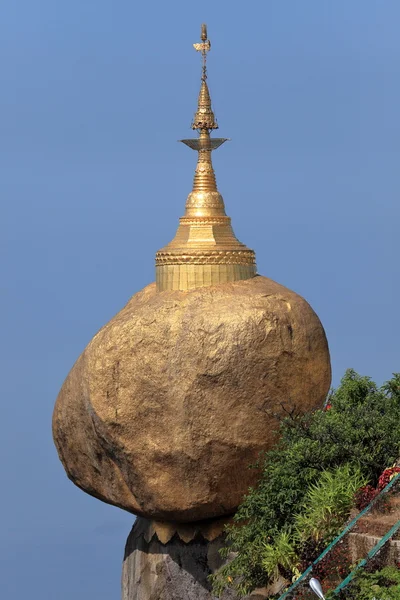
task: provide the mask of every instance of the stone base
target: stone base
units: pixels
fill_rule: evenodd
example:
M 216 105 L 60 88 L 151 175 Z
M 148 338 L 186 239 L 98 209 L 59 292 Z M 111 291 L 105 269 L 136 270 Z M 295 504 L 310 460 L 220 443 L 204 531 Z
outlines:
M 382 536 L 378 537 L 361 533 L 349 533 L 349 549 L 352 563 L 355 563 L 359 560 L 364 558 L 380 540 Z M 380 559 L 385 566 L 397 566 L 400 560 L 400 540 L 394 540 L 392 538 L 381 552 Z
M 201 527 L 193 525 L 179 526 L 174 529 L 171 525 L 156 523 L 143 518 L 137 518 L 126 544 L 122 578 L 122 600 L 214 600 L 208 576 L 221 567 L 223 563 L 218 551 L 223 546 L 224 538 L 222 531 L 223 523 L 217 522 L 204 523 Z M 220 600 L 238 600 L 237 596 L 229 591 L 225 591 Z M 252 600 L 265 598 L 267 596 L 256 594 Z M 182 537 L 191 541 L 185 542 Z M 164 542 L 160 541 L 160 536 Z

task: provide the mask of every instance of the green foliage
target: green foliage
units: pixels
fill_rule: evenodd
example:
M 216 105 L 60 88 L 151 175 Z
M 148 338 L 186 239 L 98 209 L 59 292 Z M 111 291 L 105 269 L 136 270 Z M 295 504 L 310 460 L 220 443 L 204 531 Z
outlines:
M 294 573 L 299 562 L 299 558 L 294 545 L 292 537 L 288 531 L 281 531 L 276 537 L 274 544 L 264 543 L 261 562 L 263 568 L 267 574 L 272 580 L 276 580 L 281 574 L 285 575 Z
M 324 471 L 316 483 L 310 485 L 299 512 L 294 519 L 294 525 L 297 539 L 303 543 L 310 539 L 316 542 L 323 541 L 328 544 L 341 530 L 352 508 L 355 492 L 362 486 L 366 484 L 366 479 L 361 473 L 359 467 L 346 464 L 331 471 Z
M 351 587 L 348 596 L 355 600 L 373 600 L 374 598 L 378 600 L 400 600 L 400 570 L 395 567 L 387 566 L 380 570 L 372 573 L 362 572 Z
M 265 544 L 273 545 L 281 531 L 293 532 L 296 515 L 304 509 L 305 496 L 310 486 L 315 485 L 322 471 L 330 471 L 346 464 L 357 467 L 365 480 L 376 486 L 381 471 L 400 456 L 400 374 L 395 375 L 392 380 L 380 389 L 367 377 L 360 376 L 352 370 L 347 370 L 339 388 L 330 395 L 329 402 L 333 407 L 326 411 L 320 410 L 305 415 L 292 413 L 282 420 L 280 428 L 280 442 L 260 459 L 258 466 L 262 471 L 258 487 L 250 490 L 234 517 L 235 523 L 227 529 L 228 546 L 222 551 L 225 556 L 233 552 L 234 558 L 212 578 L 215 593 L 220 594 L 225 587 L 232 587 L 240 594 L 244 595 L 253 589 L 268 583 L 269 576 L 263 565 Z
M 299 574 L 300 552 L 305 543 L 311 541 L 317 544 L 322 542 L 326 545 L 339 533 L 351 510 L 355 492 L 366 482 L 359 468 L 347 464 L 330 471 L 323 471 L 317 482 L 309 487 L 299 511 L 293 521 L 294 525 L 292 529 L 279 531 L 273 542 L 264 542 L 261 552 L 261 564 L 268 577 L 274 582 L 281 574 L 289 580 Z

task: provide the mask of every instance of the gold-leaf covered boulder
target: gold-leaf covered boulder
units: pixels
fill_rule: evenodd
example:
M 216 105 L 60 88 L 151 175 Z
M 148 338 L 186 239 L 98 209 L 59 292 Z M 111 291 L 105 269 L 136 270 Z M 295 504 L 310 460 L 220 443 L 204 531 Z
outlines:
M 264 277 L 257 276 L 246 280 L 195 289 L 189 292 L 177 291 L 157 292 L 155 283 L 133 296 L 126 306 L 95 336 L 73 367 L 58 396 L 53 419 L 53 433 L 60 457 L 71 480 L 88 493 L 136 514 L 159 520 L 188 522 L 231 514 L 257 478 L 257 471 L 249 468 L 261 451 L 270 449 L 276 440 L 277 416 L 284 407 L 307 411 L 322 405 L 330 385 L 330 359 L 325 333 L 317 316 L 305 300 L 290 290 Z
M 212 162 L 212 152 L 226 142 L 227 138 L 213 138 L 210 133 L 218 127 L 207 82 L 206 58 L 211 46 L 203 24 L 200 43 L 194 46 L 202 55 L 202 77 L 197 109 L 191 126 L 199 133 L 197 138 L 180 140 L 198 154 L 193 186 L 174 238 L 156 253 L 156 282 L 132 297 L 128 303 L 91 341 L 70 372 L 57 399 L 53 421 L 53 434 L 60 457 L 69 476 L 80 488 L 102 500 L 136 514 L 159 522 L 158 531 L 176 532 L 190 542 L 196 530 L 209 531 L 205 520 L 232 515 L 250 486 L 257 482 L 258 472 L 248 467 L 276 442 L 279 415 L 285 410 L 307 411 L 322 405 L 330 386 L 331 374 L 327 342 L 320 320 L 304 299 L 282 286 L 257 274 L 255 252 L 239 241 L 234 232 L 217 184 Z

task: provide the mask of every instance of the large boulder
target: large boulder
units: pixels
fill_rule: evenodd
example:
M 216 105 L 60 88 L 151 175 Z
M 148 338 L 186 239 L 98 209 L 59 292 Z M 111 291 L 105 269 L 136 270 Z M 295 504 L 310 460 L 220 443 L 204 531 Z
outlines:
M 258 276 L 251 279 L 187 292 L 174 291 L 156 292 L 155 283 L 133 296 L 128 303 L 91 341 L 70 372 L 58 396 L 53 419 L 54 440 L 68 475 L 77 486 L 100 499 L 142 516 L 161 520 L 187 522 L 227 515 L 234 512 L 250 485 L 256 484 L 258 473 L 249 467 L 263 450 L 268 450 L 276 441 L 277 417 L 284 409 L 311 410 L 322 405 L 330 386 L 331 376 L 329 353 L 325 333 L 317 316 L 305 300 L 290 290 L 264 277 Z

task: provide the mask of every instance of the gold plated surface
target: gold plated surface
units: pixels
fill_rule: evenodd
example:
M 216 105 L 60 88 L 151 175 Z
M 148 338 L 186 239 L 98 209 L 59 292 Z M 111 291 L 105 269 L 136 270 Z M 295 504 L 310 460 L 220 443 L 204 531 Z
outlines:
M 254 277 L 256 273 L 255 253 L 237 240 L 233 231 L 230 218 L 226 214 L 223 198 L 218 190 L 211 155 L 212 151 L 224 143 L 227 138 L 211 138 L 210 132 L 219 127 L 212 109 L 211 99 L 207 82 L 207 68 L 206 64 L 207 54 L 212 46 L 207 38 L 207 27 L 203 24 L 201 30 L 201 43 L 193 44 L 194 48 L 202 54 L 202 77 L 197 109 L 191 127 L 199 132 L 199 138 L 180 140 L 186 145 L 198 152 L 198 158 L 194 178 L 192 191 L 187 197 L 185 214 L 181 219 L 174 239 L 166 246 L 156 253 L 156 282 L 158 291 L 173 290 L 187 291 L 200 287 L 221 284 Z
M 211 519 L 189 523 L 185 523 L 162 521 L 141 518 L 137 519 L 135 530 L 135 537 L 143 536 L 148 544 L 156 537 L 163 545 L 167 544 L 175 535 L 186 544 L 192 542 L 196 537 L 200 537 L 204 540 L 210 541 L 214 540 L 223 534 L 225 526 L 232 522 L 232 517 L 228 516 L 223 518 Z
M 306 412 L 321 407 L 331 384 L 329 352 L 324 331 L 318 318 L 305 300 L 283 286 L 264 277 L 257 276 L 245 280 L 186 291 L 157 292 L 154 282 L 134 295 L 120 312 L 96 334 L 70 372 L 58 397 L 53 419 L 54 439 L 70 479 L 89 494 L 143 517 L 175 523 L 187 523 L 228 516 L 235 512 L 248 488 L 258 482 L 258 470 L 248 468 L 261 454 L 274 446 L 282 407 L 297 412 Z M 188 277 L 197 274 L 188 264 Z M 219 264 L 220 273 L 231 266 Z

